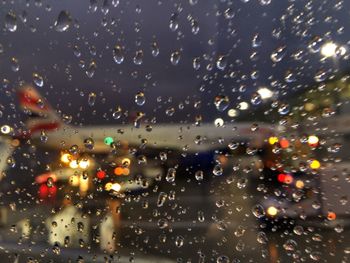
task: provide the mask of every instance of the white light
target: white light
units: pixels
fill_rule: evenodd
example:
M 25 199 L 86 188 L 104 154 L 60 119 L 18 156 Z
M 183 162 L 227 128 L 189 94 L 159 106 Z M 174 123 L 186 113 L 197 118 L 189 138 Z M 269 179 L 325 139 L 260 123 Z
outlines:
M 336 54 L 341 56 L 345 55 L 346 51 L 346 48 L 343 46 L 339 46 L 337 50 L 336 49 Z
M 269 89 L 265 87 L 260 87 L 262 88 L 258 89 L 257 93 L 260 95 L 263 100 L 265 100 L 271 98 L 273 96 L 273 92 Z
M 87 169 L 89 167 L 90 163 L 91 162 L 87 159 L 84 159 L 79 162 L 79 167 L 82 169 Z
M 113 185 L 112 183 L 111 190 L 118 192 L 121 190 L 121 185 L 118 183 L 114 183 Z
M 224 125 L 224 120 L 220 118 L 217 118 L 217 120 L 216 118 L 214 122 L 215 126 L 220 127 Z
M 75 169 L 79 167 L 77 160 L 72 160 L 69 164 L 70 168 Z
M 3 125 L 1 128 L 1 132 L 4 134 L 9 134 L 11 130 L 11 127 L 7 125 Z
M 337 49 L 338 46 L 334 43 L 332 42 L 328 42 L 324 44 L 321 48 L 321 53 L 323 56 L 329 58 L 327 57 L 332 57 L 336 55 Z
M 240 102 L 239 105 L 238 104 L 240 110 L 245 110 L 249 109 L 249 104 L 248 103 L 243 101 L 244 102 Z
M 228 116 L 230 117 L 234 117 L 238 116 L 238 111 L 234 109 L 230 109 L 228 112 Z

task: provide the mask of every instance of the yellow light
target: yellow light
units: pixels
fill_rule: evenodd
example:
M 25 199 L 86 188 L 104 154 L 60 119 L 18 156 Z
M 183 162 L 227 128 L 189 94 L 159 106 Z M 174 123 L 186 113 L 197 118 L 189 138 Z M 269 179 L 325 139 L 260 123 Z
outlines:
M 79 167 L 82 169 L 87 169 L 89 167 L 90 163 L 91 162 L 87 159 L 82 159 L 84 160 L 80 160 L 79 163 Z
M 105 189 L 106 191 L 110 191 L 112 188 L 113 184 L 110 182 L 109 182 L 105 184 Z
M 334 43 L 332 42 L 328 42 L 324 44 L 321 48 L 321 53 L 323 56 L 329 58 L 327 57 L 332 57 L 336 55 L 337 47 L 338 46 Z
M 77 175 L 73 175 L 69 177 L 69 183 L 73 186 L 78 186 L 79 184 L 79 177 Z
M 113 184 L 112 185 L 111 190 L 118 192 L 121 190 L 121 185 L 119 183 L 115 183 Z
M 308 137 L 308 143 L 310 146 L 314 146 L 318 144 L 319 140 L 320 139 L 316 136 L 312 135 Z
M 279 141 L 277 137 L 273 136 L 271 137 L 270 137 L 268 141 L 269 141 L 269 144 L 273 145 Z
M 300 180 L 297 180 L 295 184 L 297 188 L 301 189 L 304 188 L 304 182 Z
M 232 118 L 238 116 L 238 111 L 234 109 L 230 109 L 229 111 L 228 109 L 228 116 Z
M 313 169 L 319 169 L 321 165 L 319 161 L 317 160 L 313 160 L 310 164 L 310 168 Z
M 60 159 L 61 161 L 61 162 L 65 163 L 69 163 L 70 162 L 72 158 L 70 154 L 66 153 L 64 154 L 62 154 Z
M 88 191 L 89 187 L 89 178 L 84 178 L 84 176 L 82 175 L 80 175 L 79 188 L 80 192 L 82 192 L 83 193 Z
M 305 103 L 304 107 L 306 111 L 311 111 L 315 109 L 315 104 L 308 102 L 309 103 Z
M 69 167 L 73 169 L 75 169 L 79 167 L 79 165 L 77 161 L 78 160 L 73 160 L 69 163 Z
M 268 206 L 267 213 L 269 216 L 276 216 L 278 212 L 278 209 L 276 207 L 272 206 L 270 206 L 269 208 Z
M 124 158 L 122 161 L 122 165 L 126 167 L 129 167 L 131 163 L 130 159 L 128 158 Z

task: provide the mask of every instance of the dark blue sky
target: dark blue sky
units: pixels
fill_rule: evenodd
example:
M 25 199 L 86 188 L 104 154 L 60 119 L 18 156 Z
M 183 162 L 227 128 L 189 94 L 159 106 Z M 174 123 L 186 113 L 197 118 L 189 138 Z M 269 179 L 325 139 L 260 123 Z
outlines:
M 116 124 L 122 121 L 111 118 L 113 109 L 118 106 L 127 112 L 144 111 L 148 119 L 154 118 L 162 122 L 173 122 L 177 121 L 194 122 L 195 116 L 200 114 L 204 121 L 210 121 L 218 116 L 228 119 L 226 112 L 219 113 L 212 102 L 217 94 L 227 95 L 230 99 L 230 108 L 235 107 L 240 100 L 249 100 L 251 95 L 260 86 L 268 86 L 277 93 L 282 101 L 286 101 L 294 91 L 306 87 L 314 82 L 313 77 L 318 70 L 324 69 L 329 76 L 339 70 L 346 70 L 348 61 L 343 58 L 336 62 L 331 60 L 320 63 L 320 53 L 311 54 L 307 46 L 315 35 L 345 45 L 349 40 L 349 2 L 343 1 L 343 7 L 333 1 L 282 1 L 272 0 L 270 5 L 261 5 L 258 0 L 242 1 L 199 1 L 193 6 L 187 1 L 122 1 L 114 8 L 112 0 L 106 1 L 109 11 L 103 15 L 103 1 L 97 1 L 96 11 L 89 7 L 88 1 L 79 0 L 71 1 L 61 1 L 31 1 L 17 1 L 2 3 L 0 9 L 2 31 L 0 38 L 4 51 L 0 55 L 1 79 L 9 79 L 10 85 L 1 88 L 0 103 L 4 106 L 2 123 L 20 122 L 18 107 L 10 105 L 17 102 L 13 91 L 20 81 L 32 83 L 32 76 L 34 72 L 44 76 L 44 86 L 38 89 L 44 94 L 53 106 L 63 113 L 73 117 L 73 123 L 92 124 L 96 123 Z M 67 32 L 58 32 L 52 27 L 62 9 L 68 11 L 74 21 Z M 11 9 L 17 16 L 17 31 L 9 32 L 5 27 L 5 16 Z M 125 59 L 120 66 L 113 61 L 112 49 L 117 44 L 123 47 Z M 270 57 L 274 49 L 285 46 L 284 58 L 279 63 L 273 63 Z M 96 62 L 97 68 L 93 78 L 89 78 L 79 64 L 89 65 L 92 60 Z M 139 91 L 143 91 L 147 102 L 142 107 L 135 105 L 134 96 Z M 216 59 L 225 54 L 227 64 L 223 72 L 216 67 Z M 175 33 L 169 29 L 169 21 L 175 12 L 179 25 Z M 144 54 L 142 65 L 134 65 L 133 59 L 137 50 L 142 50 Z M 296 82 L 288 83 L 284 80 L 285 72 L 289 69 L 296 75 Z M 170 63 L 171 53 L 176 51 L 182 55 L 177 66 Z M 89 92 L 94 92 L 98 95 L 95 104 L 92 108 L 87 104 Z M 18 59 L 20 68 L 18 72 L 11 70 L 11 57 Z M 258 48 L 252 48 L 252 40 L 257 33 L 262 43 Z M 154 58 L 151 53 L 151 45 L 154 41 L 159 48 L 159 55 Z M 193 69 L 192 59 L 200 56 L 201 66 L 199 70 Z M 299 51 L 304 52 L 299 61 L 294 60 L 292 54 Z M 176 108 L 173 116 L 167 116 L 165 112 L 170 107 Z M 78 46 L 81 53 L 80 58 L 74 55 L 74 46 Z M 193 34 L 192 23 L 199 25 L 199 33 Z M 27 12 L 27 22 L 23 22 L 20 18 L 23 11 Z M 193 105 L 201 100 L 201 106 L 198 110 Z

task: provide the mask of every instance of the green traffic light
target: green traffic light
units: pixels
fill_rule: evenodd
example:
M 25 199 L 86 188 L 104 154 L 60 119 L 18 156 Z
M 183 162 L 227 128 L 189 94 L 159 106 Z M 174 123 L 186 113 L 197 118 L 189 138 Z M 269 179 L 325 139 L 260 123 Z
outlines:
M 107 137 L 104 139 L 104 143 L 107 145 L 111 145 L 113 142 L 114 141 L 112 137 Z

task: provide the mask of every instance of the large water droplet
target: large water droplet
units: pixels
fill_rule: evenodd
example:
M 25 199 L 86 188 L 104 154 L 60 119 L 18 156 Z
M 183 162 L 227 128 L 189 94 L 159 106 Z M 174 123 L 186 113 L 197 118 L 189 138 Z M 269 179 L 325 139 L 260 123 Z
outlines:
M 159 53 L 159 49 L 157 43 L 155 42 L 154 41 L 151 45 L 151 52 L 153 57 L 157 57 Z
M 221 95 L 217 95 L 219 96 L 216 96 L 214 100 L 214 104 L 216 107 L 218 111 L 222 112 L 226 110 L 229 105 L 229 100 L 228 96 Z
M 177 13 L 173 13 L 171 16 L 170 20 L 169 25 L 170 30 L 174 32 L 175 31 L 178 29 L 178 15 Z
M 227 64 L 227 60 L 228 60 L 226 56 L 219 56 L 216 62 L 216 65 L 219 70 L 224 70 L 226 68 Z
M 123 50 L 122 50 L 121 46 L 117 45 L 113 48 L 113 58 L 115 62 L 115 63 L 120 64 L 121 64 L 124 60 Z
M 90 92 L 88 96 L 88 105 L 90 106 L 94 106 L 96 99 L 96 93 L 92 92 Z
M 137 52 L 136 50 L 136 53 L 133 59 L 134 63 L 134 64 L 139 65 L 141 65 L 143 62 L 143 52 L 142 50 L 138 50 Z
M 179 248 L 183 246 L 184 242 L 184 237 L 180 236 L 177 236 L 175 240 L 175 245 Z
M 135 96 L 135 102 L 138 106 L 142 106 L 144 105 L 146 100 L 145 96 L 143 92 L 138 92 Z
M 180 52 L 176 51 L 172 53 L 171 56 L 170 60 L 173 66 L 174 64 L 174 66 L 177 65 L 179 62 L 181 57 Z
M 253 205 L 252 211 L 253 215 L 258 218 L 263 218 L 261 217 L 265 216 L 265 211 L 263 207 L 259 204 L 258 204 L 254 206 Z
M 58 32 L 64 32 L 68 30 L 72 22 L 72 19 L 69 13 L 68 12 L 63 10 L 63 11 L 60 12 L 57 19 L 54 24 L 55 30 Z
M 35 85 L 39 87 L 43 87 L 44 83 L 43 77 L 37 73 L 33 73 L 33 81 Z
M 95 62 L 93 61 L 91 61 L 86 71 L 85 72 L 88 77 L 91 78 L 94 76 L 97 66 Z
M 13 32 L 15 32 L 17 29 L 17 18 L 15 13 L 11 11 L 7 13 L 5 17 L 5 27 L 8 31 Z
M 171 183 L 175 181 L 176 175 L 176 169 L 172 168 L 169 168 L 167 172 L 167 174 L 165 178 L 166 178 L 166 181 Z
M 273 51 L 273 52 L 270 57 L 273 62 L 275 63 L 279 62 L 285 57 L 286 53 L 286 48 L 285 46 L 281 46 L 279 47 Z

